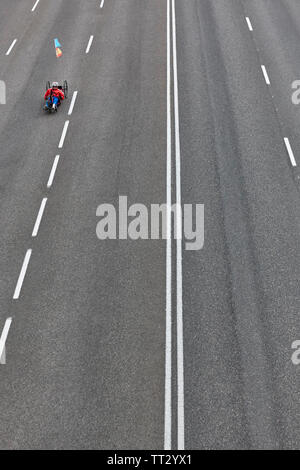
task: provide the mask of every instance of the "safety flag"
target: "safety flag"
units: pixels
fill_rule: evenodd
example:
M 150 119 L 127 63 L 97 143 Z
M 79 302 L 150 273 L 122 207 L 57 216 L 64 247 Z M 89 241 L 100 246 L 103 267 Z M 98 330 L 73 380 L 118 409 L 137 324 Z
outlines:
M 54 40 L 54 43 L 56 51 L 56 57 L 58 58 L 62 56 L 62 52 L 61 47 L 62 47 L 60 43 L 56 37 Z

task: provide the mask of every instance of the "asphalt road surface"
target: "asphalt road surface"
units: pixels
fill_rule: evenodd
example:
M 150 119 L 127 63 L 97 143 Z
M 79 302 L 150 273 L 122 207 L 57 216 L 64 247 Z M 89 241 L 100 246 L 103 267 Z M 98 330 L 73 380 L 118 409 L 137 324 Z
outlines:
M 0 80 L 6 84 L 6 104 L 0 104 L 0 399 L 0 449 L 300 449 L 300 340 L 300 104 L 293 103 L 293 82 L 300 79 L 300 4 L 298 0 L 14 0 L 0 1 Z M 184 240 L 122 240 L 98 240 L 96 208 L 106 202 L 117 207 L 120 194 L 128 197 L 128 204 L 205 204 L 204 247 L 197 251 L 186 251 Z M 42 106 L 46 80 L 69 82 L 69 97 L 55 114 L 44 114 Z M 62 43 L 63 57 L 56 59 L 53 38 Z

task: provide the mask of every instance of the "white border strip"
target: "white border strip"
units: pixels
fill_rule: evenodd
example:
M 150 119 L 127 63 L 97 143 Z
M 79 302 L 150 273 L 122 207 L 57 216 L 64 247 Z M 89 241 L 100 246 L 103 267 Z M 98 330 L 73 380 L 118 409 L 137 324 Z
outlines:
M 171 47 L 170 24 L 170 0 L 167 3 L 167 141 L 166 176 L 166 193 L 167 215 L 166 232 L 167 230 L 166 251 L 166 327 L 165 350 L 165 401 L 164 424 L 164 450 L 171 450 L 172 441 L 171 443 L 172 413 L 172 317 L 171 313 L 172 303 L 172 264 L 171 229 L 171 174 L 172 170 L 171 163 Z
M 177 213 L 176 220 L 176 231 L 177 235 L 176 246 L 176 261 L 177 297 L 177 436 L 178 450 L 184 450 L 185 446 L 184 437 L 184 369 L 183 346 L 183 318 L 182 295 L 182 230 L 181 197 L 181 155 L 180 134 L 179 111 L 178 88 L 177 46 L 176 29 L 176 15 L 175 0 L 172 0 L 173 40 L 173 64 L 174 86 L 174 104 L 175 126 L 176 182 L 176 209 Z

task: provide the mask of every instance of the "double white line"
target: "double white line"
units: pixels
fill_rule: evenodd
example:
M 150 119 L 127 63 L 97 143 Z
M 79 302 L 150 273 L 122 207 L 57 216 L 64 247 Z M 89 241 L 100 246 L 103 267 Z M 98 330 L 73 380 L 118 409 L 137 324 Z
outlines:
M 177 446 L 179 450 L 184 450 L 184 376 L 183 353 L 183 320 L 182 297 L 182 243 L 181 238 L 182 230 L 181 207 L 181 161 L 179 119 L 178 90 L 177 55 L 176 28 L 176 17 L 175 0 L 168 0 L 167 5 L 167 146 L 166 191 L 167 213 L 167 235 L 166 258 L 166 341 L 165 364 L 165 410 L 164 449 L 169 451 L 172 447 L 172 309 L 172 232 L 171 228 L 172 220 L 171 206 L 172 202 L 172 115 L 171 54 L 172 50 L 173 74 L 174 126 L 175 130 L 175 160 L 176 182 L 176 225 L 175 230 L 177 234 L 176 245 L 176 330 L 177 352 Z

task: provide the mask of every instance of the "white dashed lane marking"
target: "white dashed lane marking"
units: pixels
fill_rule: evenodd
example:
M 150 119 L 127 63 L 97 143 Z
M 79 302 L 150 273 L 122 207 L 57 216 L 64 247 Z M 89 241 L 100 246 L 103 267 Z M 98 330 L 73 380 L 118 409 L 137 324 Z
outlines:
M 36 237 L 38 233 L 40 225 L 43 215 L 47 201 L 47 198 L 43 198 L 37 217 L 32 234 L 32 237 Z
M 39 3 L 40 0 L 37 0 L 33 7 L 31 11 L 34 12 Z
M 23 263 L 14 293 L 13 298 L 15 300 L 19 299 L 19 298 L 24 280 L 28 266 L 29 262 L 31 257 L 32 251 L 30 248 L 29 250 L 27 250 Z
M 61 137 L 58 148 L 63 148 L 64 142 L 67 132 L 69 124 L 69 121 L 66 121 L 64 125 L 64 126 Z
M 6 362 L 5 351 L 5 347 L 7 338 L 12 321 L 12 318 L 7 318 L 0 338 L 0 364 L 5 364 Z
M 70 106 L 69 110 L 68 115 L 71 115 L 73 111 L 75 103 L 78 93 L 78 91 L 74 91 L 70 105 Z
M 91 35 L 86 49 L 86 54 L 88 54 L 90 50 L 94 37 L 95 36 Z
M 11 52 L 15 45 L 17 41 L 17 39 L 14 39 L 11 45 L 7 51 L 6 53 L 7 57 Z
M 286 137 L 284 137 L 284 140 L 287 150 L 291 163 L 293 167 L 296 167 L 297 165 L 291 145 L 288 138 Z
M 52 186 L 55 174 L 57 167 L 59 161 L 60 155 L 56 155 L 55 159 L 54 160 L 53 164 L 48 181 L 47 186 L 47 188 L 50 188 Z
M 267 85 L 270 85 L 270 81 L 265 65 L 261 65 L 261 67 L 265 80 Z
M 252 23 L 251 22 L 249 18 L 250 17 L 246 17 L 246 21 L 249 29 L 251 31 L 253 31 Z

